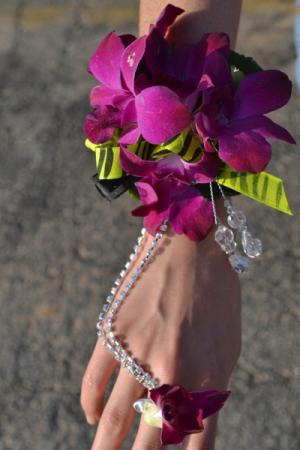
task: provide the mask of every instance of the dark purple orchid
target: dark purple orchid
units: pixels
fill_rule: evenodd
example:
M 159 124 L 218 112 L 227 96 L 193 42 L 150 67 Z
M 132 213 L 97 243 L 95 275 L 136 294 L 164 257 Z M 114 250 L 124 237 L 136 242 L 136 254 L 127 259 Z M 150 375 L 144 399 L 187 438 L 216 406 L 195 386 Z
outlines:
M 101 41 L 96 51 L 91 58 L 89 64 L 89 72 L 102 84 L 93 88 L 91 92 L 90 99 L 91 106 L 95 108 L 95 111 L 87 116 L 84 127 L 87 135 L 92 142 L 97 143 L 103 143 L 105 138 L 112 138 L 113 134 L 110 126 L 108 126 L 106 131 L 99 133 L 100 127 L 97 122 L 102 123 L 102 129 L 105 123 L 111 124 L 110 112 L 107 106 L 114 107 L 114 118 L 118 118 L 118 127 L 124 128 L 123 139 L 127 143 L 133 143 L 137 141 L 140 135 L 140 131 L 136 122 L 136 113 L 134 105 L 134 100 L 137 93 L 143 88 L 151 85 L 150 81 L 145 74 L 136 76 L 137 69 L 144 55 L 146 48 L 147 35 L 136 39 L 134 36 L 129 35 L 117 36 L 115 32 L 111 32 Z M 156 23 L 151 29 L 157 29 L 163 36 L 167 31 L 168 27 L 173 23 L 179 13 L 184 11 L 169 4 L 164 10 Z
M 296 143 L 288 131 L 274 122 L 263 114 L 282 108 L 290 99 L 292 86 L 290 81 L 285 74 L 277 70 L 268 70 L 249 75 L 242 80 L 236 92 L 234 92 L 232 85 L 228 84 L 206 90 L 203 95 L 203 104 L 195 119 L 196 127 L 199 134 L 203 139 L 206 151 L 215 151 L 211 141 L 217 142 L 219 158 L 238 171 L 259 172 L 263 170 L 269 162 L 271 157 L 271 147 L 266 138 L 277 139 L 291 143 Z
M 150 143 L 157 144 L 167 141 L 193 122 L 193 110 L 198 106 L 202 88 L 215 86 L 213 69 L 218 69 L 214 63 L 216 51 L 224 56 L 229 54 L 229 39 L 224 33 L 213 33 L 205 36 L 196 44 L 173 45 L 166 40 L 165 35 L 177 17 L 185 11 L 172 5 L 167 5 L 154 25 L 150 27 L 149 34 L 136 39 L 132 35 L 117 36 L 115 32 L 108 34 L 100 43 L 89 64 L 89 71 L 101 84 L 91 90 L 90 102 L 95 111 L 87 116 L 85 124 L 85 132 L 93 143 L 102 143 L 107 136 L 111 138 L 113 134 L 110 126 L 100 134 L 100 122 L 102 127 L 111 123 L 109 106 L 114 108 L 114 121 L 123 132 L 119 142 L 123 144 L 135 144 L 141 135 Z M 155 120 L 156 126 L 152 127 Z
M 162 424 L 161 441 L 162 445 L 176 444 L 180 444 L 187 435 L 200 432 L 204 430 L 203 421 L 204 419 L 220 410 L 229 396 L 231 391 L 220 391 L 212 390 L 201 392 L 188 392 L 182 386 L 176 385 L 174 386 L 166 384 L 150 391 L 150 398 L 162 412 Z
M 204 154 L 198 163 L 186 163 L 179 155 L 173 154 L 156 161 L 146 161 L 122 147 L 120 155 L 120 162 L 123 169 L 128 173 L 137 177 L 141 177 L 141 181 L 137 181 L 135 185 L 138 190 L 142 204 L 131 213 L 135 216 L 144 217 L 144 225 L 151 234 L 156 234 L 161 224 L 167 220 L 177 234 L 185 233 L 191 240 L 202 240 L 213 226 L 213 214 L 211 202 L 200 195 L 199 191 L 193 184 L 198 183 L 208 183 L 215 178 L 219 170 L 219 160 L 215 154 Z

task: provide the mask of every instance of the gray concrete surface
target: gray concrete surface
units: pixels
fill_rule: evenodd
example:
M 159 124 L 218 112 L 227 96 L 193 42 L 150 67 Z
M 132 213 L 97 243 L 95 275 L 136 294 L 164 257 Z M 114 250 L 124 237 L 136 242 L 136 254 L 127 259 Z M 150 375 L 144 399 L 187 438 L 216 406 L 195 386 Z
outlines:
M 128 253 L 140 225 L 129 216 L 130 200 L 123 198 L 112 207 L 99 199 L 89 177 L 94 173 L 94 159 L 83 147 L 82 120 L 88 109 L 87 94 L 93 82 L 85 70 L 88 57 L 103 34 L 114 27 L 120 32 L 135 30 L 136 8 L 135 1 L 12 1 L 0 0 L 0 119 L 1 153 L 0 176 L 1 245 L 0 260 L 0 332 L 1 352 L 0 375 L 0 450 L 88 450 L 94 433 L 85 423 L 79 405 L 80 380 L 95 340 L 95 321 L 103 298 Z M 276 115 L 277 119 L 292 130 L 298 139 L 299 145 L 294 148 L 279 144 L 274 145 L 273 171 L 285 175 L 287 189 L 295 216 L 291 219 L 245 199 L 238 200 L 246 212 L 256 234 L 262 238 L 266 250 L 263 258 L 243 280 L 243 352 L 232 380 L 233 395 L 220 422 L 219 450 L 295 450 L 300 448 L 299 423 L 299 380 L 300 374 L 299 341 L 299 271 L 300 267 L 299 218 L 299 157 L 300 131 L 299 93 L 295 92 L 288 108 Z M 292 73 L 294 57 L 292 12 L 271 8 L 258 11 L 245 11 L 241 25 L 239 47 L 246 53 L 255 55 L 263 67 L 279 67 Z M 123 448 L 130 449 L 130 439 Z

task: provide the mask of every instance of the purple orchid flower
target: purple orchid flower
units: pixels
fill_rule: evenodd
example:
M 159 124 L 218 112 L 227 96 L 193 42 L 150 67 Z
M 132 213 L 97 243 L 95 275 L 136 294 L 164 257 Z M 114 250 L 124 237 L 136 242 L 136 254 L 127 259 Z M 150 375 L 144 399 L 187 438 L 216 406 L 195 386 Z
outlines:
M 146 161 L 122 147 L 120 155 L 120 162 L 123 169 L 128 173 L 137 177 L 141 177 L 141 181 L 137 181 L 135 184 L 143 204 L 131 212 L 135 216 L 144 217 L 144 226 L 152 235 L 157 232 L 161 224 L 167 220 L 177 234 L 186 234 L 191 240 L 201 240 L 208 234 L 214 223 L 212 206 L 211 202 L 202 196 L 194 184 L 199 183 L 207 183 L 213 180 L 219 172 L 219 160 L 215 154 L 205 153 L 198 163 L 186 163 L 179 155 L 173 154 L 156 161 Z
M 162 445 L 180 444 L 187 435 L 200 432 L 204 430 L 203 420 L 221 409 L 230 394 L 230 391 L 220 391 L 212 390 L 201 392 L 189 392 L 179 385 L 168 385 L 166 384 L 150 391 L 150 398 L 162 412 L 162 424 L 161 441 Z
M 237 171 L 259 172 L 263 170 L 269 162 L 271 157 L 271 147 L 266 138 L 285 141 L 292 144 L 296 142 L 288 131 L 271 120 L 265 114 L 280 108 L 288 102 L 291 96 L 292 84 L 285 74 L 277 70 L 268 70 L 245 76 L 235 93 L 231 84 L 227 84 L 205 91 L 203 97 L 203 104 L 195 119 L 196 127 L 199 134 L 203 139 L 206 151 L 214 151 L 211 141 L 218 141 L 218 156 L 231 167 Z
M 172 5 L 167 5 L 154 25 L 150 27 L 149 34 L 136 39 L 130 35 L 118 36 L 113 32 L 105 37 L 92 57 L 89 64 L 89 71 L 102 83 L 91 90 L 90 102 L 95 111 L 87 116 L 85 124 L 85 131 L 92 142 L 101 143 L 105 137 L 113 135 L 111 127 L 101 134 L 97 119 L 102 125 L 111 123 L 108 106 L 114 107 L 114 120 L 118 127 L 122 128 L 123 132 L 119 142 L 123 144 L 132 144 L 137 142 L 141 134 L 149 143 L 156 144 L 164 142 L 175 136 L 193 122 L 192 110 L 196 107 L 199 100 L 200 90 L 213 84 L 213 76 L 212 67 L 216 68 L 213 62 L 215 58 L 214 53 L 219 52 L 225 56 L 229 54 L 229 38 L 223 33 L 214 33 L 204 36 L 196 45 L 172 45 L 165 38 L 166 33 L 177 17 L 185 11 Z M 157 123 L 153 128 L 153 121 Z
M 147 36 L 143 36 L 137 39 L 133 36 L 129 35 L 117 36 L 115 32 L 111 32 L 100 43 L 96 51 L 91 58 L 89 64 L 89 72 L 102 84 L 91 89 L 90 104 L 96 110 L 86 117 L 84 128 L 87 135 L 93 143 L 103 143 L 105 139 L 112 139 L 113 131 L 110 125 L 112 121 L 110 115 L 112 111 L 108 106 L 113 108 L 115 128 L 121 127 L 125 129 L 124 134 L 126 143 L 135 143 L 141 134 L 136 123 L 136 114 L 134 106 L 134 100 L 138 91 L 149 86 L 149 79 L 144 75 L 136 76 L 137 69 L 145 53 Z M 164 35 L 169 27 L 183 10 L 172 5 L 167 5 L 155 25 L 151 26 Z M 105 124 L 109 124 L 104 131 Z
M 152 75 L 153 85 L 145 88 L 138 93 L 133 101 L 136 113 L 136 125 L 146 141 L 155 144 L 159 144 L 172 138 L 194 122 L 194 112 L 201 103 L 202 90 L 218 85 L 217 83 L 230 81 L 226 77 L 227 71 L 222 71 L 220 66 L 215 63 L 221 61 L 228 67 L 227 57 L 229 53 L 229 37 L 223 33 L 213 33 L 206 35 L 195 45 L 184 45 L 174 46 L 165 39 L 158 30 L 154 29 L 147 39 L 147 48 L 144 55 L 146 66 Z M 225 74 L 218 78 L 214 75 L 216 71 Z M 130 143 L 123 139 L 121 143 Z M 220 58 L 215 58 L 218 53 Z

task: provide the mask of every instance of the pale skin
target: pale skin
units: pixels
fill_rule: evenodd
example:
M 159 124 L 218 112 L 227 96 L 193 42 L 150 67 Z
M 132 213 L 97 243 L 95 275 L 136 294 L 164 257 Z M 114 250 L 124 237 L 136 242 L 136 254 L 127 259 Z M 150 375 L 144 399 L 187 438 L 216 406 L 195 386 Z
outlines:
M 137 359 L 148 366 L 161 383 L 180 384 L 190 391 L 210 389 L 226 389 L 240 353 L 241 341 L 241 316 L 239 279 L 228 263 L 228 259 L 214 241 L 214 230 L 201 242 L 193 242 L 183 235 L 178 237 L 169 231 L 163 242 L 161 252 L 148 267 L 120 310 L 116 325 L 116 334 L 124 336 L 130 350 Z M 91 450 L 119 450 L 131 427 L 135 414 L 132 403 L 147 394 L 144 389 L 125 369 L 119 367 L 111 355 L 102 347 L 100 339 L 96 344 L 83 378 L 81 396 L 81 403 L 88 422 L 92 425 L 97 425 L 96 435 Z M 241 6 L 241 0 L 190 0 L 180 1 L 172 0 L 173 4 L 186 10 L 187 14 L 176 22 L 169 35 L 170 40 L 192 42 L 199 39 L 203 33 L 213 31 L 224 31 L 229 34 L 234 48 L 236 39 Z M 187 437 L 181 448 L 187 450 L 213 450 L 215 445 L 217 414 L 204 421 L 205 427 L 204 432 Z M 160 445 L 160 430 L 149 426 L 141 421 L 132 450 L 157 450 L 165 448 Z M 168 2 L 161 0 L 140 0 L 140 34 L 147 32 L 149 26 Z M 114 371 L 118 371 L 116 383 L 105 405 L 104 394 Z M 147 235 L 142 255 L 151 243 L 151 236 Z M 217 205 L 218 214 L 223 217 L 225 212 L 219 201 Z

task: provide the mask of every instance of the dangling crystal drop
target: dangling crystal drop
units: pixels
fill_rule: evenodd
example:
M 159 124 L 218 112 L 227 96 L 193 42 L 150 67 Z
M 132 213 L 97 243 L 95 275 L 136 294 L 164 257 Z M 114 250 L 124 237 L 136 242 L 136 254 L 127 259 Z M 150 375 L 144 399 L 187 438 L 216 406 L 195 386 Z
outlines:
M 228 224 L 231 228 L 241 230 L 246 224 L 246 217 L 244 213 L 240 210 L 237 211 L 233 210 L 232 210 L 227 219 Z
M 234 252 L 236 248 L 237 244 L 234 240 L 234 233 L 227 227 L 221 224 L 222 225 L 219 225 L 215 233 L 215 239 L 222 249 L 226 254 L 230 254 Z
M 243 230 L 242 233 L 242 243 L 243 249 L 246 255 L 250 258 L 254 258 L 259 257 L 262 253 L 262 244 L 261 240 L 254 238 L 253 237 L 247 230 Z
M 250 265 L 250 259 L 247 257 L 246 256 L 238 255 L 232 254 L 234 255 L 229 256 L 229 261 L 234 270 L 238 273 L 243 273 L 249 269 Z

